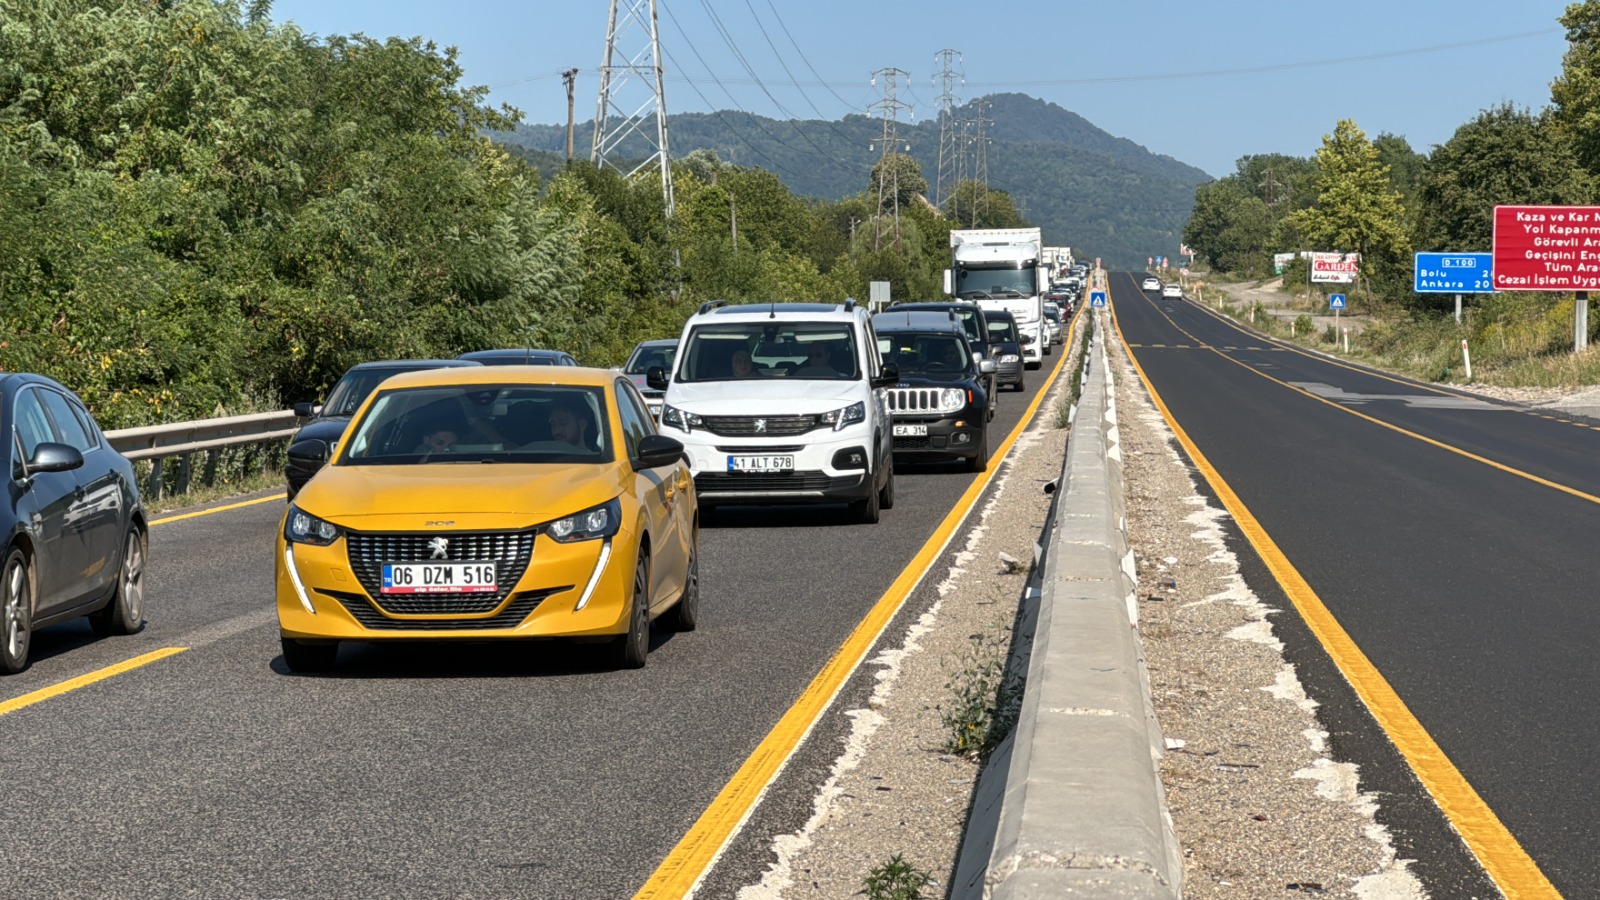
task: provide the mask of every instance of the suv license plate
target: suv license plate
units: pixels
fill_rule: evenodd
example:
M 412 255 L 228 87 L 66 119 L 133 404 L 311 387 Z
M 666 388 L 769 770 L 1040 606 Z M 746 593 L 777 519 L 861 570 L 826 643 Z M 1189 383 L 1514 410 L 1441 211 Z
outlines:
M 754 473 L 791 471 L 794 467 L 794 457 L 790 455 L 756 456 L 727 456 L 727 467 L 729 472 L 739 472 Z
M 495 562 L 459 562 L 445 561 L 424 563 L 386 563 L 382 565 L 382 594 L 436 593 L 494 593 L 497 589 Z
M 898 424 L 893 426 L 893 435 L 897 437 L 904 436 L 926 436 L 928 432 L 927 424 Z

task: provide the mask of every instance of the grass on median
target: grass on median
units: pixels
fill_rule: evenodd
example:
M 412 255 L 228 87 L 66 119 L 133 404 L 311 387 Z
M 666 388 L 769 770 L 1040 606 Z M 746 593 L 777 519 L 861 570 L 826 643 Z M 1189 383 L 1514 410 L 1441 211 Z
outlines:
M 986 758 L 1015 727 L 1021 707 L 1023 677 L 1008 666 L 1010 629 L 1003 624 L 998 624 L 975 636 L 959 668 L 946 686 L 951 695 L 941 707 L 941 721 L 946 729 L 944 751 L 979 760 Z
M 922 890 L 931 883 L 932 877 L 929 872 L 917 869 L 905 860 L 902 854 L 895 854 L 888 862 L 872 870 L 864 881 L 864 893 L 868 900 L 920 900 L 923 896 Z

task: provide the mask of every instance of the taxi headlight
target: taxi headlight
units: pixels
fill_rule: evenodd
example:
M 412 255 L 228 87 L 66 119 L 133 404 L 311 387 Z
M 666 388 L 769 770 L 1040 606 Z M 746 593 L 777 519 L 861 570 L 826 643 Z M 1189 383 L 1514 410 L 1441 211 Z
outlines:
M 830 425 L 834 431 L 838 431 L 851 424 L 864 421 L 865 417 L 865 405 L 863 401 L 859 401 L 846 407 L 823 413 L 818 417 L 822 424 Z
M 700 416 L 680 409 L 670 405 L 662 404 L 660 418 L 662 424 L 671 426 L 690 433 L 694 428 L 702 427 L 703 421 Z
M 940 411 L 945 412 L 951 412 L 958 411 L 966 405 L 967 400 L 965 391 L 958 388 L 947 388 L 942 390 L 940 397 Z
M 287 513 L 284 529 L 284 537 L 288 543 L 301 543 L 316 546 L 328 546 L 338 539 L 341 533 L 338 527 L 326 521 L 312 515 L 291 504 Z
M 615 535 L 620 527 L 621 505 L 617 498 L 605 503 L 550 523 L 547 527 L 547 533 L 551 539 L 561 543 L 568 543 L 605 538 Z

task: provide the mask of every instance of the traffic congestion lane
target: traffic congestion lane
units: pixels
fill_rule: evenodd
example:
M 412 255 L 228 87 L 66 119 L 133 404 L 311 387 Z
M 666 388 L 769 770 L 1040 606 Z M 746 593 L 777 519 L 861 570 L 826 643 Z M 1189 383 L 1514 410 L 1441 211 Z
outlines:
M 1509 846 L 1486 847 L 1513 857 L 1523 849 L 1558 887 L 1575 888 L 1595 854 L 1594 815 L 1585 799 L 1600 783 L 1583 761 L 1597 728 L 1570 715 L 1570 699 L 1600 687 L 1600 672 L 1589 661 L 1582 636 L 1600 623 L 1586 600 L 1583 546 L 1600 524 L 1600 506 L 1376 424 L 1260 376 L 1210 350 L 1188 343 L 1170 314 L 1129 280 L 1115 283 L 1117 320 L 1136 360 L 1181 426 L 1405 706 L 1396 715 L 1412 715 L 1478 796 L 1438 789 L 1434 796 L 1459 830 L 1469 834 L 1484 822 L 1461 818 L 1479 797 L 1510 831 Z M 1436 879 L 1450 877 L 1427 847 L 1407 848 L 1426 822 L 1392 822 L 1403 856 L 1419 858 L 1418 870 Z M 1502 418 L 1512 440 L 1518 423 L 1537 420 L 1511 413 Z M 1414 735 L 1390 733 L 1402 750 Z
M 272 608 L 271 548 L 282 506 L 270 503 L 152 530 L 150 624 L 139 640 L 170 642 L 200 633 L 209 641 L 174 657 L 8 714 L 0 765 L 30 774 L 14 795 L 47 843 L 18 847 L 0 870 L 0 888 L 12 893 L 233 893 L 335 895 L 372 891 L 413 895 L 627 896 L 644 881 L 910 559 L 973 477 L 947 471 L 897 475 L 897 503 L 878 526 L 842 526 L 843 513 L 819 509 L 740 512 L 741 525 L 702 530 L 705 623 L 694 634 L 656 635 L 649 666 L 640 672 L 606 672 L 583 645 L 401 647 L 358 644 L 343 651 L 336 677 L 291 677 L 281 665 Z M 40 680 L 102 662 L 98 644 L 57 652 Z M 1009 396 L 994 424 L 1007 431 L 1023 410 L 1026 394 Z

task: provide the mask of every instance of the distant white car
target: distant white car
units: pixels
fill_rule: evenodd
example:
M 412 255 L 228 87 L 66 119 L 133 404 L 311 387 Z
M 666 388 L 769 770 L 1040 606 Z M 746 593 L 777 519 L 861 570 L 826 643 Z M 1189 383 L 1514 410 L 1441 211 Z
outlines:
M 1161 288 L 1161 293 L 1164 298 L 1184 298 L 1183 290 L 1181 285 L 1177 283 L 1168 283 Z
M 1151 276 L 1144 279 L 1142 285 L 1142 290 L 1147 291 L 1158 291 L 1162 289 L 1162 284 L 1158 278 Z

